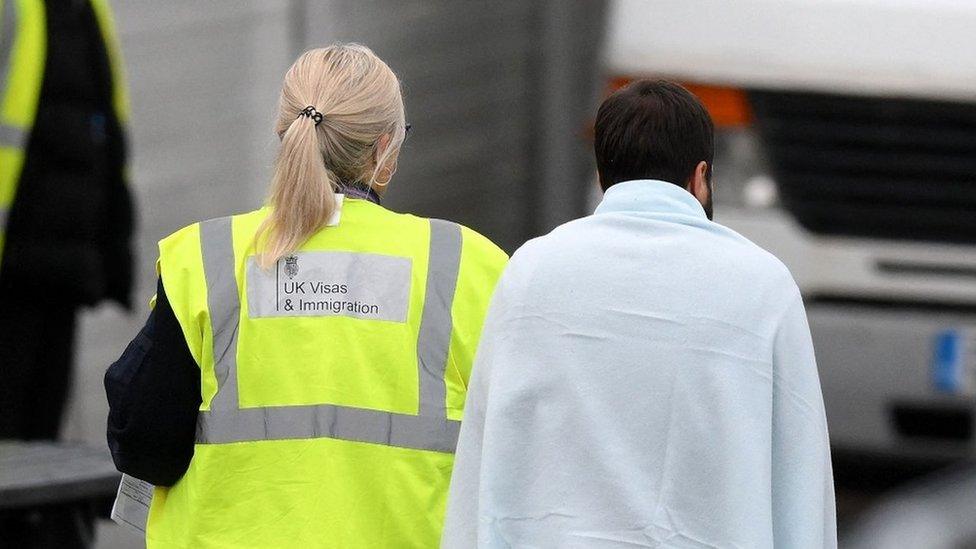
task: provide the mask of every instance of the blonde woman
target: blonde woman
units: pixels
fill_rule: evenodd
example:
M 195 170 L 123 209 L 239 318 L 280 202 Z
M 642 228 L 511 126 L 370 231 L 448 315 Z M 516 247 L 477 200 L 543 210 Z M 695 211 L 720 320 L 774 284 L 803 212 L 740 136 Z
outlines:
M 110 405 L 108 439 L 118 470 L 156 485 L 145 536 L 149 547 L 436 547 L 439 540 L 468 377 L 490 295 L 507 258 L 501 250 L 476 232 L 449 222 L 393 213 L 379 203 L 396 169 L 397 157 L 407 129 L 399 83 L 390 68 L 365 46 L 337 45 L 304 53 L 285 75 L 276 130 L 282 140 L 267 208 L 191 225 L 160 241 L 159 279 L 154 309 L 143 329 L 107 373 L 105 381 Z

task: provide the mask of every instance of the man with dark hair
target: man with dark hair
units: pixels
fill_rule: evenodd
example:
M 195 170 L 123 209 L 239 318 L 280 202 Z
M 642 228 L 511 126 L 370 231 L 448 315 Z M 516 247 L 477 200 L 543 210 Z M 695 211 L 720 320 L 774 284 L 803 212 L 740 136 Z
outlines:
M 518 249 L 496 288 L 470 382 L 449 500 L 443 547 L 458 547 L 836 547 L 836 529 L 828 435 L 816 364 L 802 299 L 790 273 L 777 259 L 734 232 L 711 221 L 712 122 L 705 108 L 692 93 L 671 82 L 638 81 L 616 92 L 599 108 L 595 130 L 595 152 L 604 199 L 592 216 L 568 223 Z
M 650 179 L 670 182 L 686 188 L 700 201 L 709 219 L 713 219 L 710 174 L 714 150 L 714 128 L 710 115 L 696 97 L 679 85 L 665 81 L 638 81 L 623 88 L 606 100 L 599 109 L 595 126 L 595 151 L 601 189 L 605 191 L 615 184 L 625 181 Z

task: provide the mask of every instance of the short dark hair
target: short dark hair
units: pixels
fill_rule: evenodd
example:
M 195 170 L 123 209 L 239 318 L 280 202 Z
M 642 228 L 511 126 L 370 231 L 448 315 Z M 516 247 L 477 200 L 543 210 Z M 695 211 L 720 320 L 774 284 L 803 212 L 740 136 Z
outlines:
M 710 115 L 697 97 L 680 85 L 667 81 L 638 80 L 620 89 L 607 98 L 599 108 L 595 124 L 595 155 L 601 186 L 604 190 L 619 182 L 636 179 L 654 179 L 666 181 L 684 187 L 699 162 L 707 161 L 710 172 L 714 153 L 714 126 Z

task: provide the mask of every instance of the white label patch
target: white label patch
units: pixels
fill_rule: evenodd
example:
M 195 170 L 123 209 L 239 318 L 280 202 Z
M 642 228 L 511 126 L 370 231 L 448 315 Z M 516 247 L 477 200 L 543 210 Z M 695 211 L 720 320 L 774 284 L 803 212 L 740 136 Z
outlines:
M 115 522 L 128 528 L 139 534 L 145 535 L 149 512 L 154 493 L 154 485 L 123 473 L 114 505 L 111 512 L 111 517 Z
M 344 316 L 367 319 L 405 322 L 409 305 L 412 263 L 410 258 L 384 255 L 348 252 L 297 252 L 279 260 L 273 270 L 263 271 L 252 257 L 248 260 L 247 271 L 248 314 L 252 318 L 302 316 Z

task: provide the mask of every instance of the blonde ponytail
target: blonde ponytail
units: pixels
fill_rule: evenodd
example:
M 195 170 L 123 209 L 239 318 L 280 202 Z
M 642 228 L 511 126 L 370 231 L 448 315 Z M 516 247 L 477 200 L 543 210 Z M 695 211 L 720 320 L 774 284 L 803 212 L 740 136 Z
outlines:
M 281 144 L 275 164 L 269 199 L 271 211 L 257 232 L 258 262 L 262 268 L 269 268 L 282 257 L 293 252 L 324 226 L 334 214 L 336 203 L 335 193 L 342 185 L 381 187 L 386 185 L 376 180 L 383 166 L 394 165 L 405 134 L 404 109 L 398 80 L 388 66 L 366 47 L 354 44 L 338 45 L 308 51 L 295 62 L 286 74 L 280 99 L 277 129 Z M 309 106 L 322 116 L 314 118 L 304 113 Z M 382 140 L 386 144 L 383 150 L 376 150 Z

